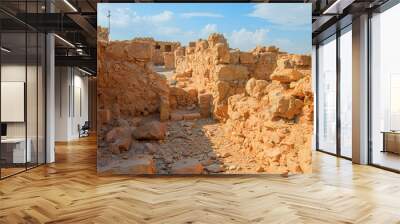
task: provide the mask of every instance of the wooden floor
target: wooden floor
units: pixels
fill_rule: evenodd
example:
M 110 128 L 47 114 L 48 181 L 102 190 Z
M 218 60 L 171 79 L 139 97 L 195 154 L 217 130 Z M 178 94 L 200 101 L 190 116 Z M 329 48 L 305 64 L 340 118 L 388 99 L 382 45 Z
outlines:
M 256 176 L 194 177 L 130 177 L 126 176 L 100 177 L 96 175 L 96 147 L 94 138 L 87 139 L 69 144 L 57 144 L 56 164 L 40 167 L 7 179 L 0 181 L 0 223 L 153 223 L 215 223 L 219 224 L 232 223 L 370 223 L 377 224 L 400 223 L 400 175 L 372 167 L 352 165 L 349 161 L 316 152 L 314 156 L 314 173 L 310 175 L 297 175 L 286 177 L 270 175 Z

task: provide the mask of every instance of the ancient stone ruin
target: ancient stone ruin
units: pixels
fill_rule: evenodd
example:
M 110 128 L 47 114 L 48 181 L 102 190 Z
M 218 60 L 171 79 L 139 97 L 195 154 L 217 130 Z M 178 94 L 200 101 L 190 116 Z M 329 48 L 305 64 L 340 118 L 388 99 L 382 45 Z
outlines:
M 223 173 L 311 173 L 311 139 L 313 128 L 313 95 L 311 87 L 311 59 L 309 55 L 296 55 L 282 52 L 275 46 L 259 46 L 250 52 L 243 52 L 237 49 L 232 49 L 222 34 L 211 34 L 207 40 L 199 40 L 182 47 L 179 43 L 170 44 L 167 52 L 163 42 L 147 38 L 138 38 L 128 41 L 108 41 L 107 32 L 102 28 L 102 34 L 98 41 L 98 172 L 103 173 L 130 174 L 200 174 Z M 164 58 L 160 60 L 160 51 Z

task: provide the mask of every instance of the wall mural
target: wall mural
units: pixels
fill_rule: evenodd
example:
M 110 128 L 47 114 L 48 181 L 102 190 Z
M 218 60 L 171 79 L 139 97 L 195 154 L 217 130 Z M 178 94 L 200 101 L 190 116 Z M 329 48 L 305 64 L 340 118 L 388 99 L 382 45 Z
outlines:
M 311 4 L 249 4 L 174 4 L 138 3 L 120 4 L 103 3 L 98 5 L 98 158 L 97 169 L 100 174 L 204 174 L 311 173 L 311 144 L 313 128 L 313 94 L 311 84 Z

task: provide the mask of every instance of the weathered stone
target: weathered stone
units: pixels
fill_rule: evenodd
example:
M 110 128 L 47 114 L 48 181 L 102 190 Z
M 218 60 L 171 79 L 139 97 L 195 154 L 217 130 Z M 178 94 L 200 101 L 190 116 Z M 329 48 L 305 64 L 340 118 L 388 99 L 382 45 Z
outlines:
M 257 80 L 253 78 L 252 78 L 247 82 L 246 87 L 246 91 L 250 96 L 258 98 L 268 93 L 268 91 L 267 87 L 269 83 L 267 81 L 263 80 Z
M 168 100 L 162 100 L 160 104 L 160 121 L 165 121 L 169 119 L 170 115 L 170 105 Z
M 250 52 L 240 52 L 239 57 L 239 62 L 242 64 L 254 64 L 256 61 L 255 56 Z
M 184 120 L 196 120 L 201 118 L 201 117 L 200 113 L 191 113 L 187 114 L 184 114 L 183 117 Z
M 173 52 L 164 52 L 163 56 L 164 58 L 164 62 L 165 68 L 170 69 L 174 69 L 175 67 L 175 57 Z
M 299 80 L 300 79 L 303 77 L 303 74 L 297 70 L 293 69 L 276 69 L 272 75 L 271 74 L 271 79 L 274 80 L 276 80 L 284 83 L 288 83 Z
M 160 140 L 165 138 L 166 130 L 166 125 L 157 121 L 151 121 L 133 130 L 133 137 L 138 140 Z
M 170 117 L 171 121 L 178 121 L 183 120 L 183 115 L 175 112 L 174 112 L 170 114 Z
M 205 168 L 208 172 L 213 173 L 218 173 L 223 172 L 225 171 L 224 167 L 220 166 L 222 165 L 216 164 L 212 164 L 205 167 Z
M 115 59 L 122 58 L 120 59 L 131 60 L 139 59 L 143 60 L 147 60 L 151 59 L 152 55 L 152 45 L 149 43 L 147 43 L 139 41 L 122 41 L 118 42 L 110 42 L 107 48 L 107 54 L 111 57 Z
M 215 64 L 226 64 L 230 63 L 230 55 L 229 51 L 228 46 L 222 43 L 217 43 L 214 47 L 213 49 L 215 49 L 216 60 Z
M 286 96 L 281 93 L 275 93 L 270 95 L 271 107 L 270 109 L 273 114 L 274 117 L 280 117 L 289 119 L 293 119 L 294 117 L 295 116 L 301 113 L 303 105 L 302 101 L 291 96 Z
M 248 78 L 248 75 L 249 73 L 246 67 L 245 66 L 237 65 L 217 65 L 215 71 L 215 78 L 216 80 L 227 81 L 240 80 L 244 80 Z
M 132 144 L 131 129 L 128 127 L 116 127 L 109 131 L 106 135 L 105 140 L 112 145 L 109 150 L 115 154 L 119 154 L 120 151 L 126 151 L 130 148 L 131 142 Z
M 212 95 L 210 94 L 200 94 L 199 97 L 199 103 L 200 113 L 201 117 L 205 118 L 210 116 L 211 109 Z
M 295 65 L 304 66 L 310 66 L 311 64 L 311 57 L 308 55 L 292 55 L 292 60 L 294 61 Z
M 211 33 L 213 34 L 209 35 L 208 39 L 208 43 L 210 47 L 214 47 L 216 44 L 220 43 L 224 44 L 229 48 L 227 41 L 223 35 L 221 34 L 215 33 Z
M 201 51 L 202 51 L 208 48 L 208 44 L 207 40 L 200 40 L 196 42 L 196 52 Z
M 106 169 L 106 173 L 107 172 L 115 174 L 132 174 L 136 175 L 149 174 L 155 174 L 156 172 L 156 165 L 154 160 L 152 156 L 150 155 L 136 155 L 138 156 L 130 157 L 121 161 L 115 161 L 110 167 Z
M 173 174 L 202 174 L 204 169 L 203 165 L 197 160 L 195 159 L 184 159 L 176 162 L 172 165 L 171 172 Z
M 239 62 L 239 57 L 240 51 L 238 50 L 231 50 L 230 53 L 230 64 L 238 64 Z

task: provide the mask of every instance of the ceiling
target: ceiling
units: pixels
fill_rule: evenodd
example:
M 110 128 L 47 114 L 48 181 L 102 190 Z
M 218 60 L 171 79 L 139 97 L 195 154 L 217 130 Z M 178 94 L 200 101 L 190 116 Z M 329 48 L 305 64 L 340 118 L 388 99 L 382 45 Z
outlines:
M 28 29 L 33 31 L 46 32 L 54 32 L 59 36 L 55 38 L 56 50 L 56 65 L 69 65 L 78 66 L 91 72 L 96 74 L 96 37 L 97 17 L 96 6 L 97 2 L 153 2 L 148 0 L 141 1 L 125 0 L 47 0 L 49 4 L 45 4 L 46 0 L 1 0 L 0 5 L 0 19 L 2 31 L 14 33 L 10 34 L 5 37 L 15 41 L 15 45 L 19 44 L 21 35 L 15 34 Z M 256 0 L 251 2 L 290 3 L 312 3 L 313 14 L 312 21 L 313 42 L 315 43 L 325 36 L 335 31 L 338 20 L 344 21 L 349 20 L 351 24 L 351 17 L 383 4 L 386 0 L 276 0 Z M 218 2 L 215 0 L 204 0 L 201 2 Z M 235 0 L 238 2 L 249 2 L 244 0 Z M 154 2 L 166 2 L 162 0 Z

